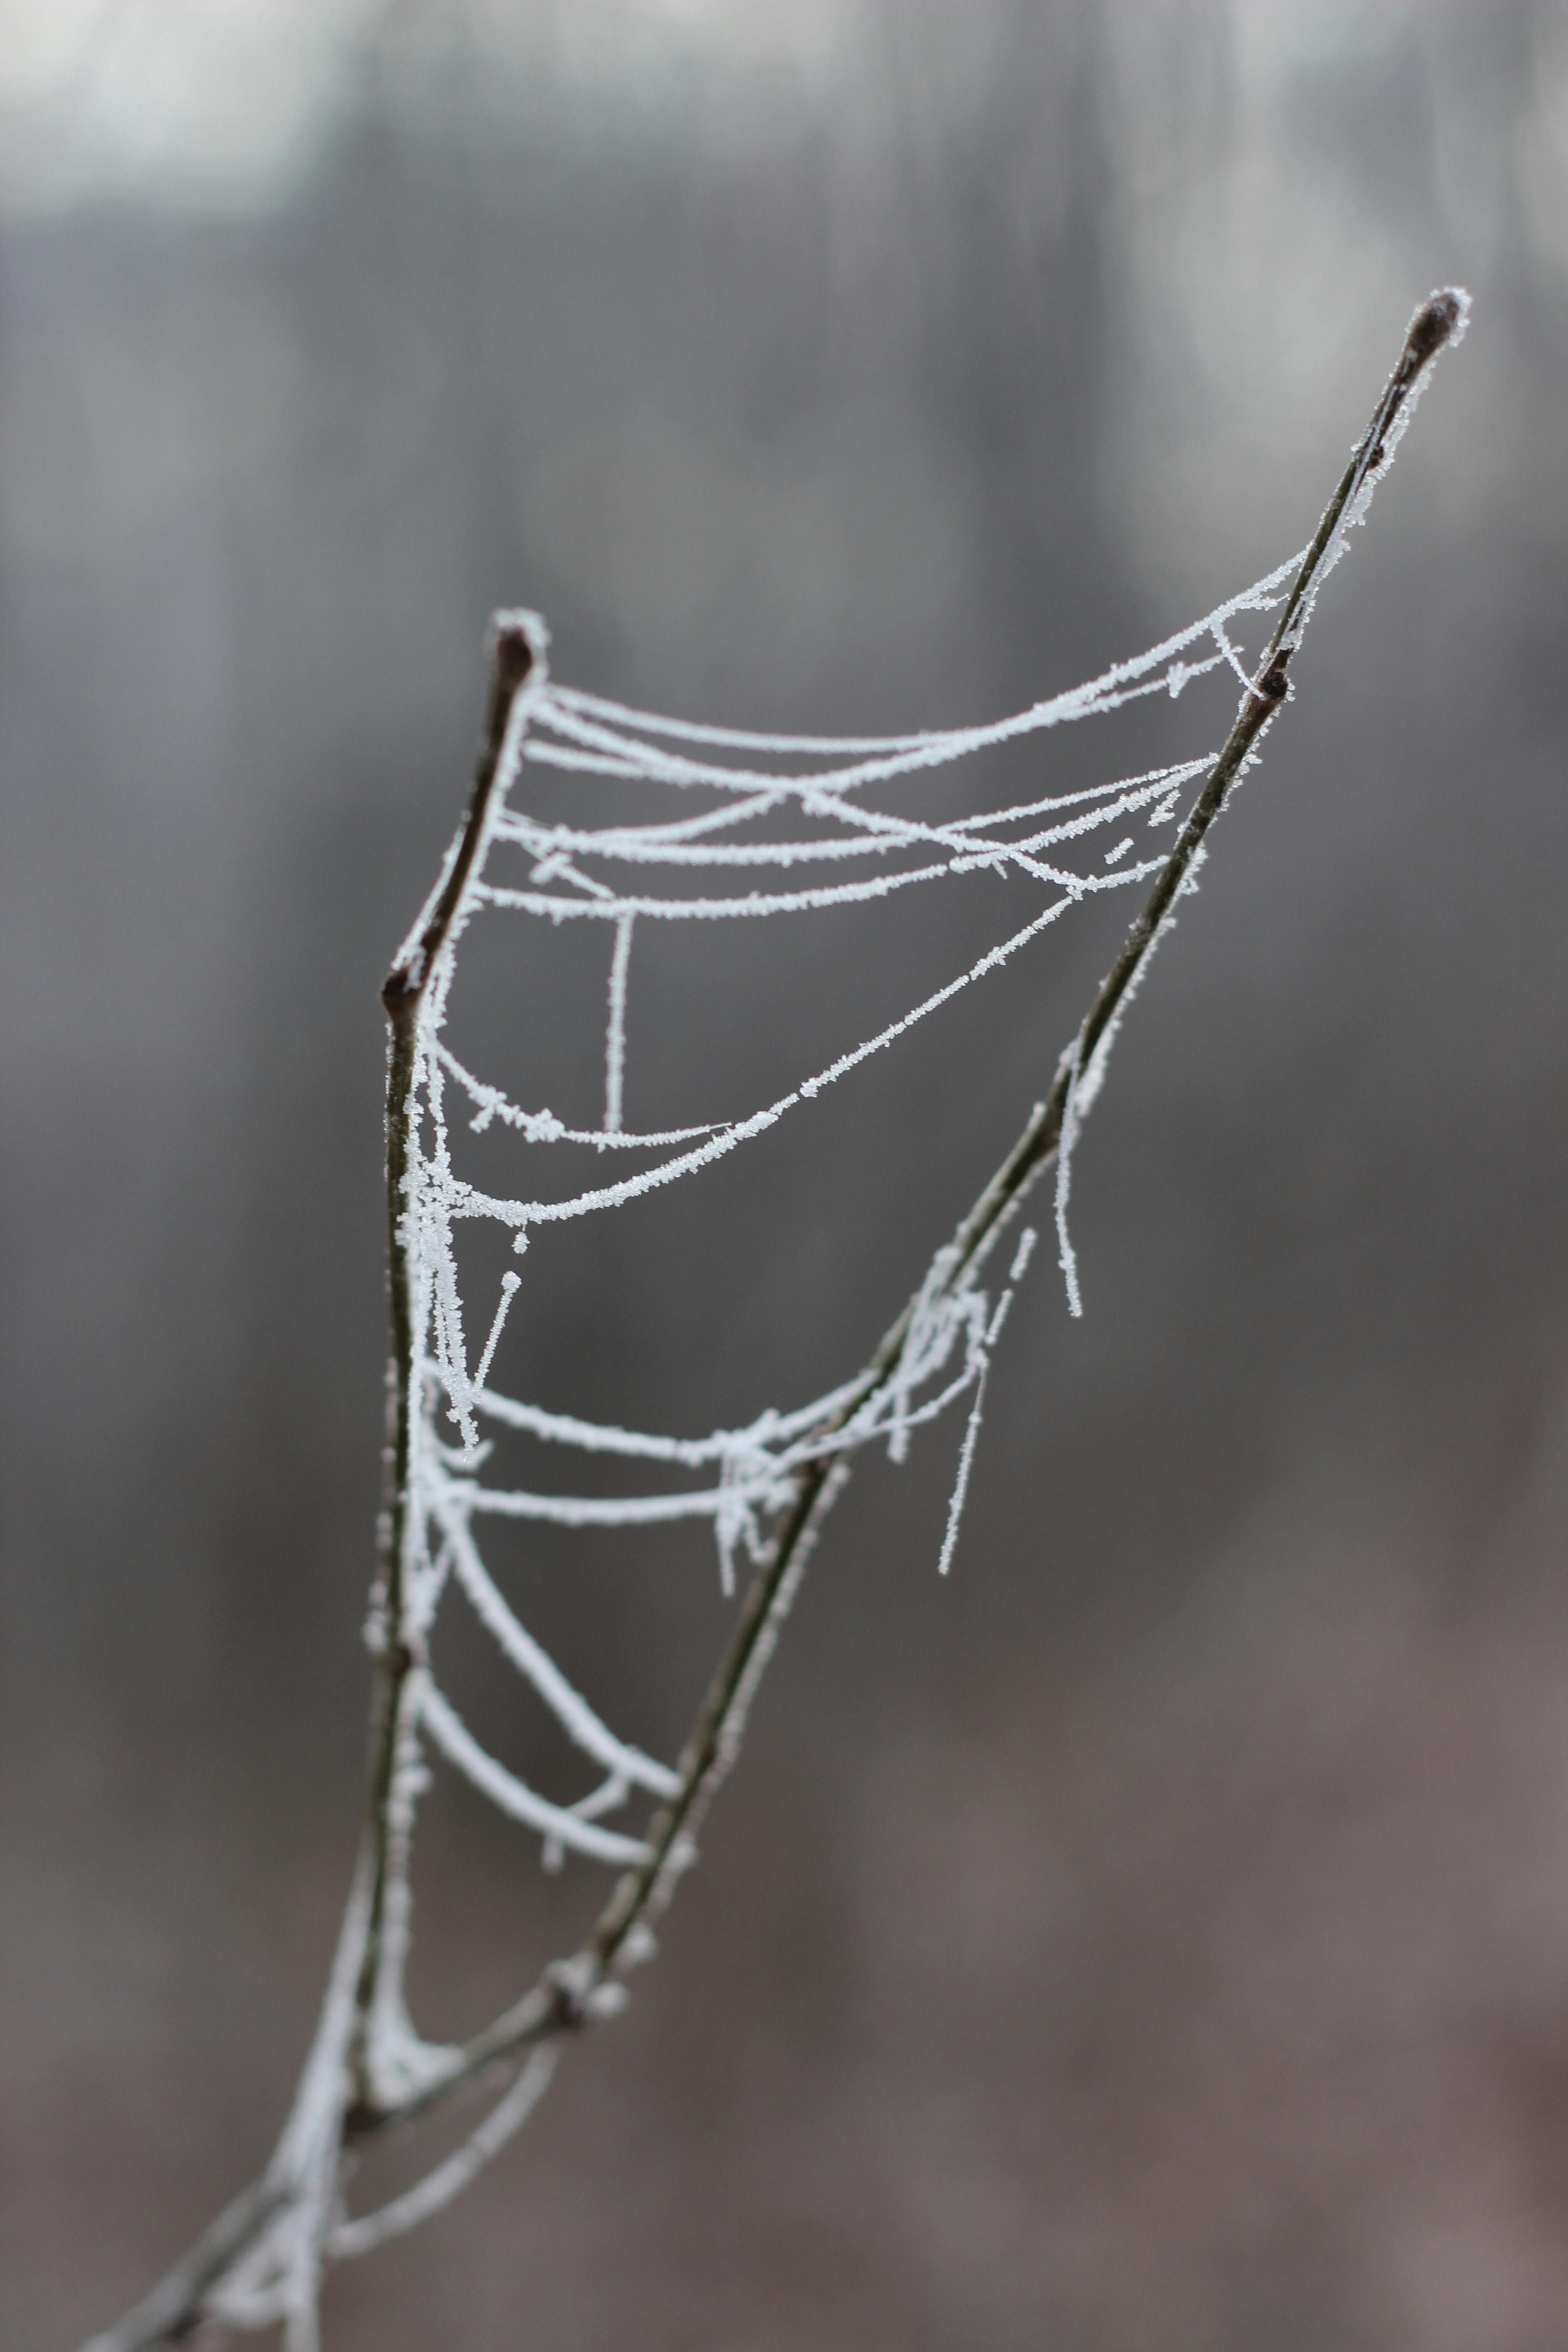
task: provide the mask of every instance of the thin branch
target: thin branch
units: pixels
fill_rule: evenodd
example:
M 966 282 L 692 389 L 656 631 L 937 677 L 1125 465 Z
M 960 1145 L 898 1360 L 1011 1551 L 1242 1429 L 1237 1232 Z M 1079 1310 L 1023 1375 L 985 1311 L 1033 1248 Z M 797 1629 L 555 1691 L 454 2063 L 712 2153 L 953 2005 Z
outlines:
M 1117 1026 L 1201 858 L 1207 835 L 1289 690 L 1289 671 L 1320 590 L 1387 463 L 1436 354 L 1462 331 L 1468 300 L 1455 289 L 1435 292 L 1415 314 L 1395 368 L 1292 583 L 1278 625 L 1164 867 L 1057 1068 L 1052 1087 L 860 1374 L 808 1436 L 817 1451 L 794 1473 L 794 1488 L 679 1761 L 676 1790 L 649 1823 L 647 1857 L 621 1878 L 585 1942 L 458 2051 L 437 2076 L 389 2098 L 370 2080 L 362 2048 L 384 1920 L 393 1790 L 404 1692 L 416 1660 L 405 1645 L 389 1642 L 382 1656 L 373 1738 L 372 1804 L 375 1874 L 356 2000 L 361 2033 L 353 2080 L 354 2103 L 340 2119 L 345 2147 L 416 2121 L 469 2082 L 614 2012 L 624 1998 L 617 1979 L 643 1954 L 650 1924 L 670 1899 L 703 1816 L 738 1754 L 747 1714 L 826 1517 L 848 1475 L 854 1418 L 897 1387 L 921 1318 L 953 1298 L 971 1278 L 1029 1189 L 1060 1149 L 1070 1102 L 1080 1116 L 1093 1099 Z M 382 1622 L 400 1624 L 414 1363 L 407 1265 L 400 1228 L 418 1010 L 485 833 L 515 698 L 532 662 L 522 630 L 497 635 L 488 733 L 467 817 L 433 897 L 384 991 L 392 1029 L 388 1095 L 388 1209 L 393 1336 L 388 1517 L 383 1538 Z M 233 2204 L 145 2302 L 88 2352 L 146 2352 L 192 2333 L 223 2278 L 278 2220 L 278 2198 L 263 2181 Z M 348 2225 L 341 2251 L 353 2251 L 354 2225 Z
M 381 992 L 389 1029 L 386 1110 L 386 1210 L 390 1343 L 387 1384 L 388 1436 L 380 1570 L 372 1622 L 382 1629 L 373 1721 L 368 1823 L 374 1861 L 363 1954 L 355 1994 L 356 2029 L 352 2059 L 357 2105 L 377 2105 L 366 2032 L 384 1957 L 393 1862 L 393 1795 L 409 1678 L 419 1660 L 405 1635 L 409 1479 L 415 1420 L 418 1412 L 408 1250 L 405 1223 L 410 1150 L 409 1120 L 417 1065 L 419 1018 L 493 814 L 514 708 L 534 666 L 534 649 L 525 626 L 510 615 L 497 617 L 490 644 L 490 680 L 486 723 L 468 809 L 430 900 L 396 959 Z
M 199 2324 L 205 2301 L 215 2285 L 259 2238 L 282 2207 L 288 2192 L 265 2176 L 249 2186 L 221 2212 L 151 2293 L 112 2328 L 89 2341 L 82 2352 L 152 2352 L 152 2347 L 184 2341 Z

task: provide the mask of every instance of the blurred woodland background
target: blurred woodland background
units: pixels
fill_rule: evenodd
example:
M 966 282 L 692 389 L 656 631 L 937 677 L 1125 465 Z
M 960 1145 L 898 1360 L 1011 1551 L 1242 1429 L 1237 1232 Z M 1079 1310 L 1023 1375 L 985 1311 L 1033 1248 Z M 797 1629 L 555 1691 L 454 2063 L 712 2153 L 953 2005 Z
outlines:
M 736 724 L 907 729 L 990 716 L 1083 677 L 1194 617 L 1302 543 L 1360 428 L 1416 300 L 1457 279 L 1477 299 L 1352 560 L 1332 579 L 1297 698 L 1131 1017 L 1075 1184 L 1087 1308 L 1072 1325 L 1042 1263 L 993 1378 L 969 1519 L 952 1578 L 933 1573 L 957 1438 L 945 1425 L 897 1473 L 865 1462 L 831 1526 L 734 1780 L 626 2019 L 573 2053 L 545 2109 L 445 2221 L 343 2275 L 328 2300 L 333 2352 L 1550 2352 L 1568 2312 L 1568 9 L 1545 0 L 5 0 L 0 7 L 0 1035 L 5 1052 L 5 2179 L 0 2336 L 66 2347 L 135 2296 L 267 2156 L 312 2025 L 359 1820 L 384 1359 L 378 985 L 461 807 L 491 605 L 525 602 L 550 616 L 560 676 L 656 707 Z M 797 1138 L 585 1232 L 544 1266 L 514 1388 L 658 1427 L 731 1423 L 856 1366 L 1041 1090 L 1131 906 L 1102 903 L 858 1082 Z M 419 1993 L 436 2030 L 475 2022 L 563 1943 L 600 1893 L 443 1783 L 419 1876 Z M 536 1610 L 616 1722 L 673 1751 L 727 1622 L 700 1536 L 538 1582 Z M 649 1050 L 662 1085 L 702 1070 L 725 1108 L 804 1005 L 860 1009 L 944 977 L 957 935 L 898 934 L 889 971 L 826 917 L 799 969 L 798 926 Z

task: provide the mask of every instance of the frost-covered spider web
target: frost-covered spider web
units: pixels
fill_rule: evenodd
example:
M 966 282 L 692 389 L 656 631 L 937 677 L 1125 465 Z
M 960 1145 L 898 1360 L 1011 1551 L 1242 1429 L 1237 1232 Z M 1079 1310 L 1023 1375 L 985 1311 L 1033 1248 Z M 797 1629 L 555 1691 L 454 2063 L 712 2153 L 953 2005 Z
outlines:
M 498 614 L 489 728 L 468 814 L 383 993 L 392 1024 L 387 1135 L 393 1333 L 389 1503 L 368 1636 L 380 1657 L 369 1822 L 315 2042 L 274 2158 L 151 2295 L 89 2352 L 145 2352 L 207 2320 L 249 2327 L 283 2320 L 289 2352 L 316 2352 L 321 2272 L 419 2222 L 454 2197 L 525 2119 L 544 2088 L 564 2034 L 616 2006 L 723 1771 L 817 1528 L 856 1451 L 877 1443 L 902 1460 L 915 1431 L 968 1401 L 939 1567 L 950 1566 L 974 1457 L 988 1367 L 1037 1235 L 1022 1228 L 999 1288 L 980 1280 L 1037 1177 L 1054 1165 L 1057 1252 L 1073 1313 L 1080 1303 L 1067 1218 L 1074 1143 L 1100 1087 L 1119 1022 L 1205 853 L 1205 836 L 1278 708 L 1320 587 L 1365 510 L 1439 351 L 1464 332 L 1468 297 L 1443 289 L 1419 309 L 1373 418 L 1307 550 L 1159 646 L 993 725 L 873 739 L 760 734 L 638 712 L 551 680 L 544 626 L 529 614 Z M 696 1437 L 617 1426 L 514 1396 L 493 1377 L 511 1360 L 508 1320 L 549 1228 L 599 1216 L 700 1174 L 857 1071 L 1088 900 L 1154 877 L 1139 917 L 1027 1124 L 862 1370 L 825 1395 Z M 987 874 L 1007 879 L 1008 923 L 938 986 L 770 1097 L 646 1126 L 628 1124 L 632 1006 L 648 933 L 820 916 Z M 669 1523 L 707 1522 L 727 1594 L 742 1555 L 758 1570 L 678 1766 L 667 1766 L 615 1732 L 524 1623 L 485 1555 L 497 1520 L 624 1538 Z M 586 1941 L 460 2047 L 423 2041 L 405 2010 L 410 1856 L 417 1802 L 437 1758 L 540 1839 L 547 1863 L 574 1852 L 623 1871 Z M 460 950 L 482 969 L 486 931 L 588 939 L 597 950 L 603 1076 L 595 1114 L 568 1120 L 458 1057 L 447 1030 Z M 1244 690 L 1221 749 L 1136 773 L 1009 800 L 977 782 L 977 756 L 1229 671 Z M 436 1633 L 459 1600 L 534 1693 L 579 1759 L 576 1797 L 548 1799 L 476 1738 L 437 1672 Z M 350 2218 L 344 2193 L 357 2147 L 497 2069 L 510 2077 L 493 2109 L 454 2153 L 380 2210 Z M 496 1473 L 510 1444 L 576 1456 L 578 1493 L 507 1484 Z M 1256 677 L 1249 677 L 1231 625 L 1284 602 Z M 642 1836 L 623 1824 L 637 1793 L 659 1801 Z M 644 1492 L 587 1492 L 607 1469 Z
M 971 1400 L 939 1566 L 948 1568 L 970 1472 L 988 1361 L 1036 1237 L 1024 1234 L 998 1297 L 973 1280 L 931 1284 L 896 1379 L 841 1419 L 857 1384 L 694 1438 L 597 1423 L 509 1395 L 491 1380 L 531 1248 L 552 1225 L 607 1213 L 712 1166 L 856 1070 L 1089 898 L 1136 887 L 1163 866 L 1175 824 L 1213 752 L 1074 790 L 933 819 L 900 810 L 900 786 L 998 745 L 1101 715 L 1226 667 L 1249 683 L 1229 628 L 1238 614 L 1269 608 L 1300 561 L 1296 557 L 1187 629 L 1088 683 L 990 725 L 884 738 L 804 737 L 699 725 L 634 710 L 550 678 L 544 626 L 531 614 L 500 616 L 532 649 L 529 679 L 514 701 L 481 836 L 421 1000 L 409 1101 L 403 1238 L 409 1275 L 415 1396 L 403 1543 L 404 1633 L 421 1656 L 407 1729 L 505 1812 L 540 1835 L 551 1863 L 568 1849 L 610 1864 L 637 1863 L 646 1848 L 610 1820 L 636 1791 L 668 1797 L 676 1776 L 611 1730 L 523 1625 L 486 1562 L 485 1534 L 497 1519 L 624 1531 L 691 1519 L 711 1528 L 725 1593 L 732 1592 L 738 1555 L 758 1560 L 804 1463 L 879 1442 L 901 1460 L 912 1431 Z M 626 1124 L 628 1008 L 636 987 L 638 938 L 653 926 L 798 920 L 985 870 L 1021 878 L 1034 901 L 1026 919 L 891 1022 L 776 1096 L 704 1124 L 652 1128 Z M 476 922 L 587 926 L 603 942 L 603 1108 L 596 1124 L 571 1126 L 542 1105 L 517 1100 L 457 1056 L 443 1033 L 461 938 Z M 586 1759 L 591 1785 L 572 1803 L 548 1801 L 480 1746 L 436 1677 L 430 1636 L 454 1587 Z M 573 1451 L 687 1474 L 680 1487 L 627 1495 L 545 1493 L 487 1481 L 495 1436 L 507 1431 Z M 1066 1216 L 1072 1140 L 1102 1078 L 1110 1034 L 1073 1079 L 1057 1170 L 1058 1251 L 1074 1313 L 1079 1297 Z M 503 1229 L 521 1260 L 481 1302 L 463 1298 L 456 1229 L 476 1219 Z M 511 1129 L 522 1181 L 510 1195 L 481 1187 L 462 1166 L 466 1133 Z M 571 780 L 569 819 L 531 814 L 529 785 L 544 770 Z M 542 1159 L 588 1155 L 592 1181 L 528 1181 Z M 628 786 L 647 814 L 625 815 Z M 428 908 L 404 953 L 415 954 Z
M 608 2012 L 625 1994 L 584 1948 L 466 2046 L 426 2042 L 405 2008 L 414 1817 L 437 1759 L 538 1839 L 547 1866 L 574 1853 L 634 1874 L 619 1966 L 636 1958 L 659 1891 L 690 1857 L 686 1832 L 635 1834 L 617 1818 L 638 1794 L 682 1817 L 705 1773 L 688 1753 L 674 1769 L 616 1734 L 529 1629 L 486 1555 L 497 1521 L 622 1535 L 688 1520 L 708 1525 L 727 1596 L 742 1557 L 764 1567 L 816 1472 L 826 1508 L 851 1455 L 872 1444 L 901 1462 L 914 1432 L 969 1402 L 938 1566 L 950 1567 L 974 1456 L 989 1364 L 1037 1235 L 1023 1227 L 994 1293 L 979 1279 L 1032 1180 L 987 1213 L 979 1245 L 938 1250 L 885 1364 L 799 1404 L 694 1437 L 623 1427 L 511 1395 L 493 1379 L 528 1272 L 552 1227 L 605 1214 L 708 1170 L 845 1079 L 1084 903 L 1170 872 L 1172 837 L 1215 765 L 1214 750 L 1126 776 L 933 816 L 909 806 L 911 782 L 958 770 L 983 753 L 1229 672 L 1259 702 L 1230 630 L 1240 615 L 1271 610 L 1302 562 L 1299 555 L 1163 643 L 1080 686 L 989 725 L 873 739 L 754 733 L 640 712 L 552 679 L 544 624 L 527 612 L 496 615 L 497 644 L 526 657 L 468 813 L 388 982 L 394 1032 L 388 1148 L 394 1179 L 393 1291 L 405 1362 L 395 1366 L 394 1497 L 366 1635 L 384 1664 L 384 1769 L 316 2042 L 283 2137 L 258 2193 L 276 2201 L 205 2291 L 208 2315 L 246 2328 L 284 2319 L 289 2352 L 314 2352 L 321 2272 L 416 2225 L 456 2196 L 533 2110 L 558 2055 L 551 2022 Z M 985 873 L 1008 877 L 1027 893 L 1027 914 L 916 1003 L 771 1098 L 696 1124 L 628 1125 L 628 1041 L 641 935 L 658 926 L 798 920 Z M 460 958 L 480 956 L 486 926 L 585 927 L 601 945 L 602 1070 L 596 1119 L 577 1125 L 510 1093 L 455 1053 L 447 1028 Z M 579 1759 L 582 1793 L 563 1802 L 530 1785 L 477 1738 L 439 1676 L 437 1636 L 443 1612 L 460 1600 L 535 1695 Z M 344 2213 L 341 2167 L 349 2110 L 395 2119 L 526 2047 L 528 2057 L 484 2123 L 418 2183 L 367 2215 Z M 1081 1029 L 1056 1074 L 1065 1091 L 1054 1156 L 1057 1252 L 1073 1313 L 1080 1303 L 1067 1215 L 1074 1140 L 1097 1095 L 1133 976 L 1086 1055 Z M 510 1437 L 645 1478 L 641 1493 L 549 1492 L 489 1475 Z M 515 1261 L 465 1294 L 459 1232 L 479 1228 Z M 479 1182 L 476 1156 L 500 1145 L 521 1181 L 508 1193 Z M 767 1643 L 758 1645 L 724 1737 L 732 1742 Z M 565 793 L 566 817 L 537 814 L 545 784 Z M 1139 949 L 1137 973 L 1171 915 Z

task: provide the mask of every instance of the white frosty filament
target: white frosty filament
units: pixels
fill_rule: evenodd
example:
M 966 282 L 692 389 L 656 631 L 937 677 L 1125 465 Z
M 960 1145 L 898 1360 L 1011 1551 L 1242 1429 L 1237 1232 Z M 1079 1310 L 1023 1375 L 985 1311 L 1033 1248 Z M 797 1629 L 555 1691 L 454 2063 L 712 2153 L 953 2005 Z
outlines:
M 626 913 L 618 919 L 608 985 L 608 1016 L 605 1050 L 605 1101 L 604 1125 L 607 1134 L 621 1129 L 626 1044 L 625 1034 L 627 974 L 635 915 Z
M 814 1464 L 842 1466 L 858 1447 L 882 1442 L 901 1461 L 913 1433 L 966 1398 L 969 1405 L 938 1566 L 950 1571 L 973 1469 L 992 1355 L 1036 1238 L 1025 1232 L 999 1300 L 940 1256 L 887 1382 L 848 1385 L 740 1429 L 686 1438 L 595 1423 L 504 1396 L 491 1385 L 521 1276 L 506 1275 L 477 1364 L 468 1366 L 456 1234 L 472 1220 L 509 1228 L 520 1251 L 545 1227 L 624 1206 L 713 1166 L 901 1039 L 1092 898 L 1142 882 L 1163 864 L 1110 829 L 1134 814 L 1165 825 L 1209 762 L 1194 758 L 1095 783 L 931 814 L 879 801 L 901 783 L 1005 743 L 1108 713 L 1148 693 L 1176 694 L 1240 661 L 1227 631 L 1237 615 L 1277 604 L 1289 562 L 1167 640 L 1079 687 L 985 725 L 879 738 L 809 737 L 709 727 L 639 711 L 552 682 L 542 662 L 514 703 L 483 835 L 419 1003 L 402 1222 L 415 1330 L 414 1388 L 423 1406 L 413 1431 L 405 1523 L 405 1622 L 380 1634 L 427 1644 L 445 1593 L 453 1584 L 600 1778 L 570 1804 L 547 1801 L 479 1745 L 422 1662 L 409 1677 L 408 1766 L 398 1784 L 403 1853 L 424 1775 L 416 1734 L 491 1801 L 540 1836 L 548 1861 L 570 1851 L 622 1865 L 643 1857 L 644 1843 L 603 1821 L 637 1791 L 665 1799 L 679 1785 L 670 1769 L 619 1738 L 559 1669 L 502 1593 L 483 1556 L 480 1530 L 499 1520 L 616 1534 L 696 1519 L 710 1526 L 727 1592 L 739 1552 L 764 1558 L 772 1528 Z M 770 1101 L 685 1125 L 626 1127 L 626 1050 L 637 924 L 817 919 L 916 888 L 994 892 L 1006 886 L 994 940 L 943 984 Z M 582 1129 L 519 1099 L 458 1058 L 443 1035 L 459 939 L 479 919 L 609 924 L 601 1124 Z M 450 1087 L 466 1127 L 505 1129 L 520 1150 L 634 1156 L 618 1181 L 505 1197 L 460 1172 L 447 1111 Z M 480 1423 L 554 1447 L 695 1472 L 708 1480 L 621 1495 L 552 1491 L 496 1478 Z M 1074 1143 L 1105 1069 L 1113 1027 L 1084 1068 L 1074 1044 L 1056 1166 L 1055 1227 L 1071 1313 L 1083 1306 L 1068 1219 Z M 402 1877 L 393 1885 L 378 2042 L 388 2066 L 438 2066 L 403 2019 L 401 1984 L 407 1904 Z M 377 2219 L 342 2225 L 332 2245 L 350 2252 L 447 2192 L 427 2183 Z M 570 820 L 546 822 L 519 804 L 521 781 L 543 768 L 572 795 Z M 647 794 L 647 815 L 626 821 L 627 787 Z M 613 786 L 618 815 L 601 820 L 598 795 Z M 405 952 L 416 953 L 434 895 Z
M 1080 1123 L 1079 1076 L 1082 1043 L 1081 1035 L 1075 1040 L 1067 1055 L 1068 1084 L 1056 1161 L 1054 1210 L 1058 1245 L 1058 1263 L 1065 1280 L 1069 1313 L 1079 1319 L 1083 1312 L 1076 1255 L 1070 1237 L 1068 1214 L 1070 1193 L 1072 1158 Z

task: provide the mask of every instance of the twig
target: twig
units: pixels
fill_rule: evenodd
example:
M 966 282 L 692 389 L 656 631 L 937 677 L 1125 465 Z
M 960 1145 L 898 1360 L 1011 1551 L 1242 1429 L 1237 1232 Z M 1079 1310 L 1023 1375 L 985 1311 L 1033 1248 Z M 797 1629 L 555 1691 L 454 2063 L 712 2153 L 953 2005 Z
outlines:
M 1058 1066 L 1052 1087 L 851 1388 L 805 1440 L 814 1456 L 795 1471 L 795 1486 L 679 1761 L 677 1791 L 653 1816 L 645 1859 L 621 1878 L 586 1941 L 458 2051 L 436 2079 L 391 2094 L 377 2082 L 368 2035 L 395 1874 L 394 1794 L 406 1685 L 417 1659 L 397 1632 L 403 1622 L 404 1542 L 412 1420 L 414 1342 L 402 1215 L 418 1012 L 492 813 L 512 710 L 531 663 L 526 635 L 504 626 L 495 638 L 489 724 L 467 818 L 435 893 L 383 992 L 391 1027 L 388 1088 L 388 1221 L 393 1359 L 389 1380 L 388 1507 L 383 1533 L 378 1614 L 385 1627 L 373 1719 L 369 1896 L 353 1996 L 354 2032 L 334 2145 L 349 2147 L 421 2117 L 466 2084 L 613 2012 L 623 1998 L 618 1983 L 693 1854 L 692 1837 L 738 1752 L 748 1710 L 826 1517 L 847 1475 L 852 1440 L 834 1445 L 859 1412 L 897 1386 L 920 1314 L 939 1307 L 971 1278 L 1028 1190 L 1064 1145 L 1064 1125 L 1092 1102 L 1117 1026 L 1202 856 L 1206 837 L 1289 691 L 1290 667 L 1321 588 L 1387 463 L 1436 354 L 1463 331 L 1468 299 L 1452 289 L 1433 294 L 1415 316 L 1394 370 L 1307 551 L 1255 677 L 1146 903 Z M 270 2173 L 226 2210 L 148 2299 L 86 2352 L 146 2352 L 191 2334 L 224 2281 L 277 2223 L 282 2197 Z
M 485 730 L 465 821 L 448 853 L 442 877 L 382 987 L 389 1030 L 386 1117 L 386 1207 L 390 1332 L 386 1496 L 380 1538 L 381 1562 L 371 1621 L 381 1635 L 373 1727 L 369 1821 L 374 1863 L 363 1954 L 355 1994 L 357 2030 L 351 2057 L 357 2109 L 379 2106 L 368 2029 L 383 1960 L 395 1867 L 394 1790 L 410 1676 L 419 1659 L 406 1637 L 405 1552 L 413 1425 L 418 1412 L 405 1214 L 409 1161 L 409 1120 L 420 1015 L 493 814 L 514 707 L 534 664 L 527 631 L 514 622 L 499 622 L 492 637 L 490 686 Z

